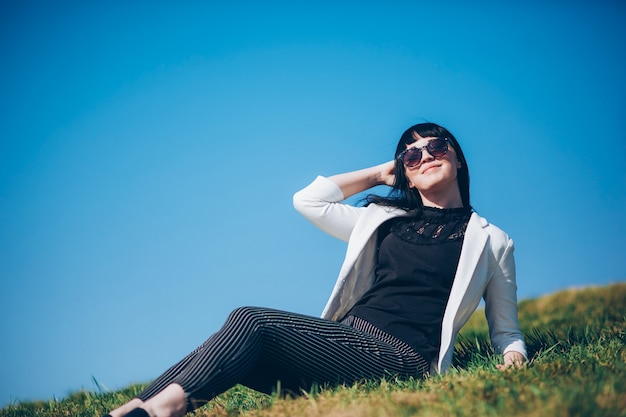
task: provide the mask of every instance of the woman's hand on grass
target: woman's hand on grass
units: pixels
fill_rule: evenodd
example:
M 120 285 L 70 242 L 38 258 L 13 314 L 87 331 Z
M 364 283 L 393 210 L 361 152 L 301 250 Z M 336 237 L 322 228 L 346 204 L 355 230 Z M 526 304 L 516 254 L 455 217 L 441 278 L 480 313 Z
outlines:
M 526 358 L 521 353 L 514 351 L 510 351 L 504 354 L 504 363 L 496 366 L 500 370 L 514 369 L 518 369 L 523 367 L 525 362 L 526 362 Z

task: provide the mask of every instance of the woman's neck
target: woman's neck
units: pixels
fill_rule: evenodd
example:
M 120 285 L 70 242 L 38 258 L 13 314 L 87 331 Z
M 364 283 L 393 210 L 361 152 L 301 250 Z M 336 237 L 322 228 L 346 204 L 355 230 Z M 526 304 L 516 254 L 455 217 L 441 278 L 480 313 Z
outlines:
M 456 189 L 453 193 L 445 194 L 427 195 L 423 193 L 420 193 L 422 201 L 423 206 L 433 207 L 442 209 L 459 208 L 463 207 L 463 203 L 459 192 Z

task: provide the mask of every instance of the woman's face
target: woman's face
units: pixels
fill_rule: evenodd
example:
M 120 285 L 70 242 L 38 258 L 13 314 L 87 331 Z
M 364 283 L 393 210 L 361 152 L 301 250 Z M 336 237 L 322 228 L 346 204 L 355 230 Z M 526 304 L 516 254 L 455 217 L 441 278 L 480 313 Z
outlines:
M 457 170 L 461 166 L 454 149 L 448 141 L 447 146 L 447 152 L 443 155 L 438 157 L 434 156 L 425 148 L 430 141 L 437 138 L 433 137 L 421 137 L 414 133 L 416 141 L 407 146 L 407 149 L 414 148 L 421 148 L 422 154 L 420 162 L 416 165 L 412 167 L 405 166 L 405 173 L 408 181 L 409 187 L 416 188 L 422 197 L 424 204 L 432 203 L 436 205 L 442 205 L 440 204 L 462 206 L 457 179 Z

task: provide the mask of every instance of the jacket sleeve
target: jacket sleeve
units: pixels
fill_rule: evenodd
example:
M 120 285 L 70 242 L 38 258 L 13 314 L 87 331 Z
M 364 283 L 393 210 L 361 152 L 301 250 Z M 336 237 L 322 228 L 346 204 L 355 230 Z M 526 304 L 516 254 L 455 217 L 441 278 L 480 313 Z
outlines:
M 527 356 L 525 342 L 519 324 L 518 315 L 516 275 L 514 256 L 514 242 L 507 236 L 501 256 L 496 256 L 494 260 L 494 273 L 484 293 L 486 315 L 489 326 L 490 337 L 495 350 L 503 354 L 513 350 Z
M 303 189 L 295 193 L 293 197 L 293 203 L 296 210 L 317 227 L 332 236 L 347 242 L 357 221 L 364 209 L 361 207 L 356 207 L 340 202 L 345 199 L 339 186 L 327 178 L 318 176 L 313 182 Z

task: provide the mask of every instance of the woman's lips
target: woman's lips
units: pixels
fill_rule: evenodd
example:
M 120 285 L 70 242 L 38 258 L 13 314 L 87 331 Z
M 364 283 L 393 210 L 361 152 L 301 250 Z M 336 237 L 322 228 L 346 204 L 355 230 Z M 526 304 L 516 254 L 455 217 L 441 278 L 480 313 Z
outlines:
M 439 164 L 435 164 L 427 166 L 422 170 L 422 174 L 423 174 L 430 170 L 434 168 L 436 168 L 440 166 Z

